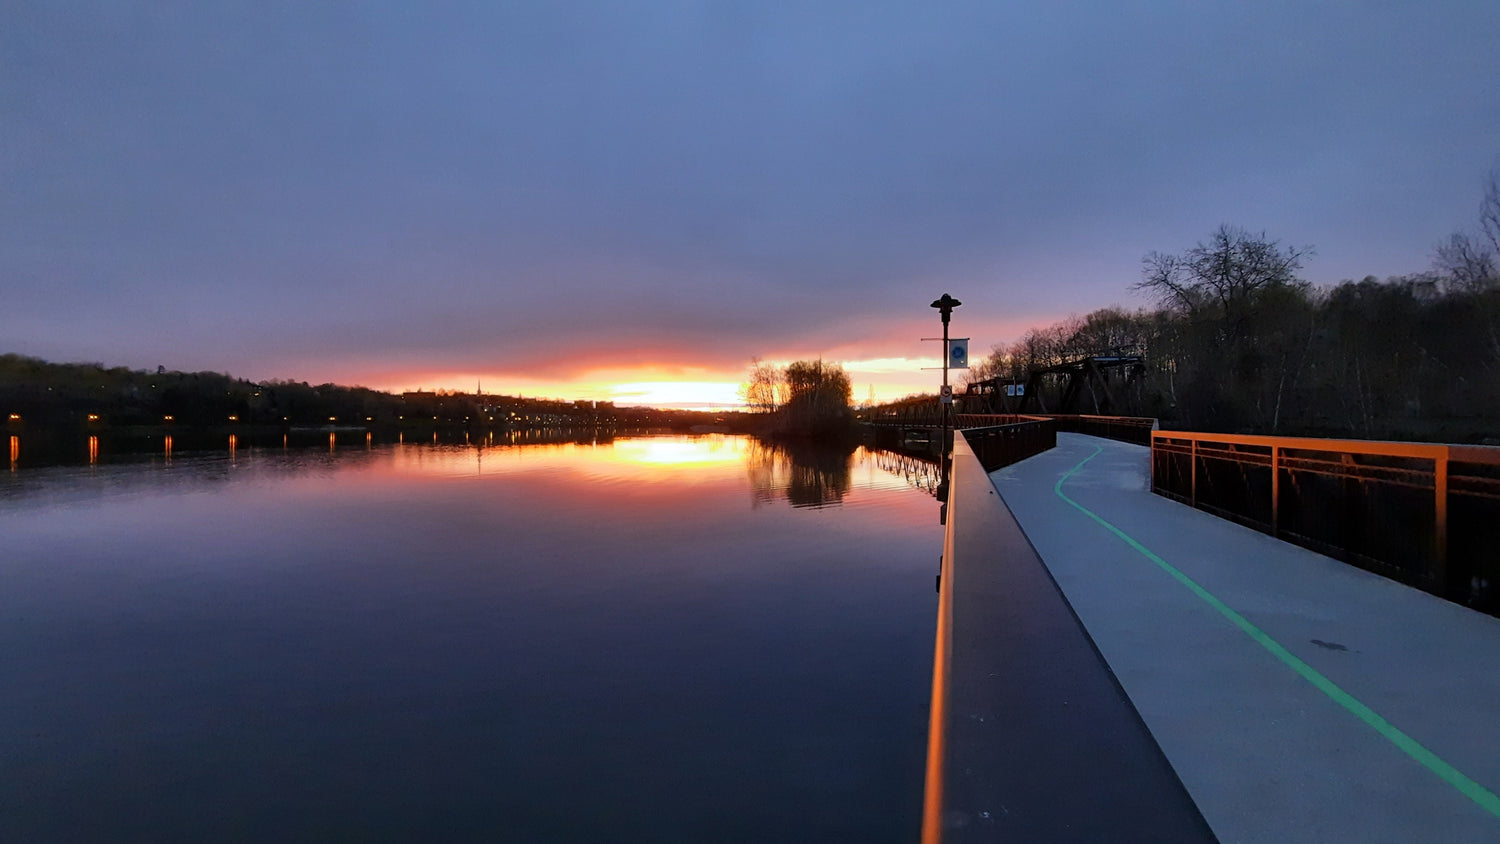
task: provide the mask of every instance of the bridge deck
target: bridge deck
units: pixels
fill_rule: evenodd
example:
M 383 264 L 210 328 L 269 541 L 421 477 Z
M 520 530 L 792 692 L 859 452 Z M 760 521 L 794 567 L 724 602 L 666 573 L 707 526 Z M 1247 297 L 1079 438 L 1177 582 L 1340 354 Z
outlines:
M 1149 448 L 1060 432 L 1057 448 L 991 474 L 994 482 L 1221 841 L 1500 841 L 1500 632 L 1500 621 L 1149 493 Z

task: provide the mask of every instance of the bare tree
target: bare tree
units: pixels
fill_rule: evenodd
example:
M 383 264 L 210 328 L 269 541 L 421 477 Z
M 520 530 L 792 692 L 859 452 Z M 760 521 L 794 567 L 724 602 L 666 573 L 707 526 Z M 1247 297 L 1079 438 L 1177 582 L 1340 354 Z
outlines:
M 1302 259 L 1312 253 L 1311 247 L 1284 247 L 1264 234 L 1253 235 L 1242 229 L 1221 224 L 1206 243 L 1201 242 L 1180 256 L 1151 252 L 1143 260 L 1143 279 L 1133 287 L 1155 296 L 1162 306 L 1189 316 L 1213 316 L 1222 319 L 1231 334 L 1235 332 L 1245 310 L 1259 293 L 1271 287 L 1296 283 Z
M 758 358 L 753 358 L 747 376 L 747 382 L 740 390 L 748 408 L 762 412 L 774 412 L 787 400 L 787 383 L 783 370 Z
M 1500 172 L 1491 171 L 1485 187 L 1485 193 L 1481 205 L 1480 222 L 1481 228 L 1489 242 L 1492 251 L 1500 253 Z
M 1141 313 L 1128 313 L 1116 307 L 1106 307 L 1091 312 L 1082 319 L 1068 343 L 1075 357 L 1080 356 L 1126 353 L 1137 353 L 1145 347 L 1149 331 L 1149 316 Z
M 1478 292 L 1494 286 L 1497 279 L 1495 254 L 1479 240 L 1461 232 L 1451 234 L 1450 239 L 1437 247 L 1435 263 L 1438 269 L 1447 276 L 1447 286 L 1458 292 Z
M 1205 241 L 1180 254 L 1149 253 L 1143 260 L 1143 276 L 1135 288 L 1152 294 L 1161 304 L 1165 318 L 1155 354 L 1170 365 L 1170 389 L 1175 395 L 1180 382 L 1187 403 L 1178 409 L 1195 424 L 1227 425 L 1242 421 L 1273 427 L 1278 426 L 1288 383 L 1294 383 L 1305 355 L 1307 330 L 1289 332 L 1282 322 L 1290 313 L 1306 313 L 1310 285 L 1296 277 L 1303 258 L 1311 254 L 1311 247 L 1287 247 L 1265 236 L 1223 224 Z
M 1458 292 L 1479 292 L 1500 286 L 1500 172 L 1492 171 L 1486 183 L 1479 216 L 1481 235 L 1474 236 L 1462 231 L 1453 233 L 1448 240 L 1436 247 L 1434 263 L 1437 269 L 1447 276 L 1448 286 Z

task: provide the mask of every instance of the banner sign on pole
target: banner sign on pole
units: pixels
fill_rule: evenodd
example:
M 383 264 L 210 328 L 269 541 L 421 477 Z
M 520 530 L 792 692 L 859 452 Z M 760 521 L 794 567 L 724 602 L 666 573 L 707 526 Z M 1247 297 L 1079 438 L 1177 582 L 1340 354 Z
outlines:
M 954 338 L 949 340 L 947 366 L 951 369 L 968 369 L 967 354 L 968 338 Z

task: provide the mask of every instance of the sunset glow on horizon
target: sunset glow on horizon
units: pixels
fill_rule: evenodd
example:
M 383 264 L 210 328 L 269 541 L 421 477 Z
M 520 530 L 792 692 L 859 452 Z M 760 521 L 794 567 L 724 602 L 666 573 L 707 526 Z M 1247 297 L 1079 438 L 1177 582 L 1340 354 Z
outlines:
M 350 376 L 335 383 L 354 383 L 394 393 L 443 390 L 470 394 L 480 389 L 486 395 L 513 395 L 569 401 L 606 401 L 622 407 L 635 406 L 714 411 L 744 409 L 742 390 L 748 365 L 744 369 L 719 371 L 696 369 L 679 375 L 667 367 L 655 366 L 586 372 L 570 378 L 541 379 L 500 372 L 461 373 L 449 372 L 392 376 L 388 374 L 372 380 Z M 840 365 L 851 375 L 853 403 L 891 401 L 922 393 L 936 393 L 940 384 L 939 357 L 925 358 L 890 357 L 843 361 L 826 358 L 826 362 Z M 783 367 L 794 358 L 766 362 Z M 953 370 L 950 377 L 958 381 L 963 371 Z

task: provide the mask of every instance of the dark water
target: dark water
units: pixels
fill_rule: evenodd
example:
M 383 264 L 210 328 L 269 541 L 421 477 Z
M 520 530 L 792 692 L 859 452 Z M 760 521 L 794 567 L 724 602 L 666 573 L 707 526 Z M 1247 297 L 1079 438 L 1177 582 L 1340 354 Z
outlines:
M 921 492 L 922 468 L 883 454 L 774 453 L 735 437 L 621 439 L 604 443 L 488 447 L 365 443 L 362 433 L 315 449 L 249 447 L 95 460 L 95 465 L 27 468 L 23 456 L 0 480 L 0 839 L 20 840 L 914 841 L 919 823 L 940 537 L 935 500 Z

